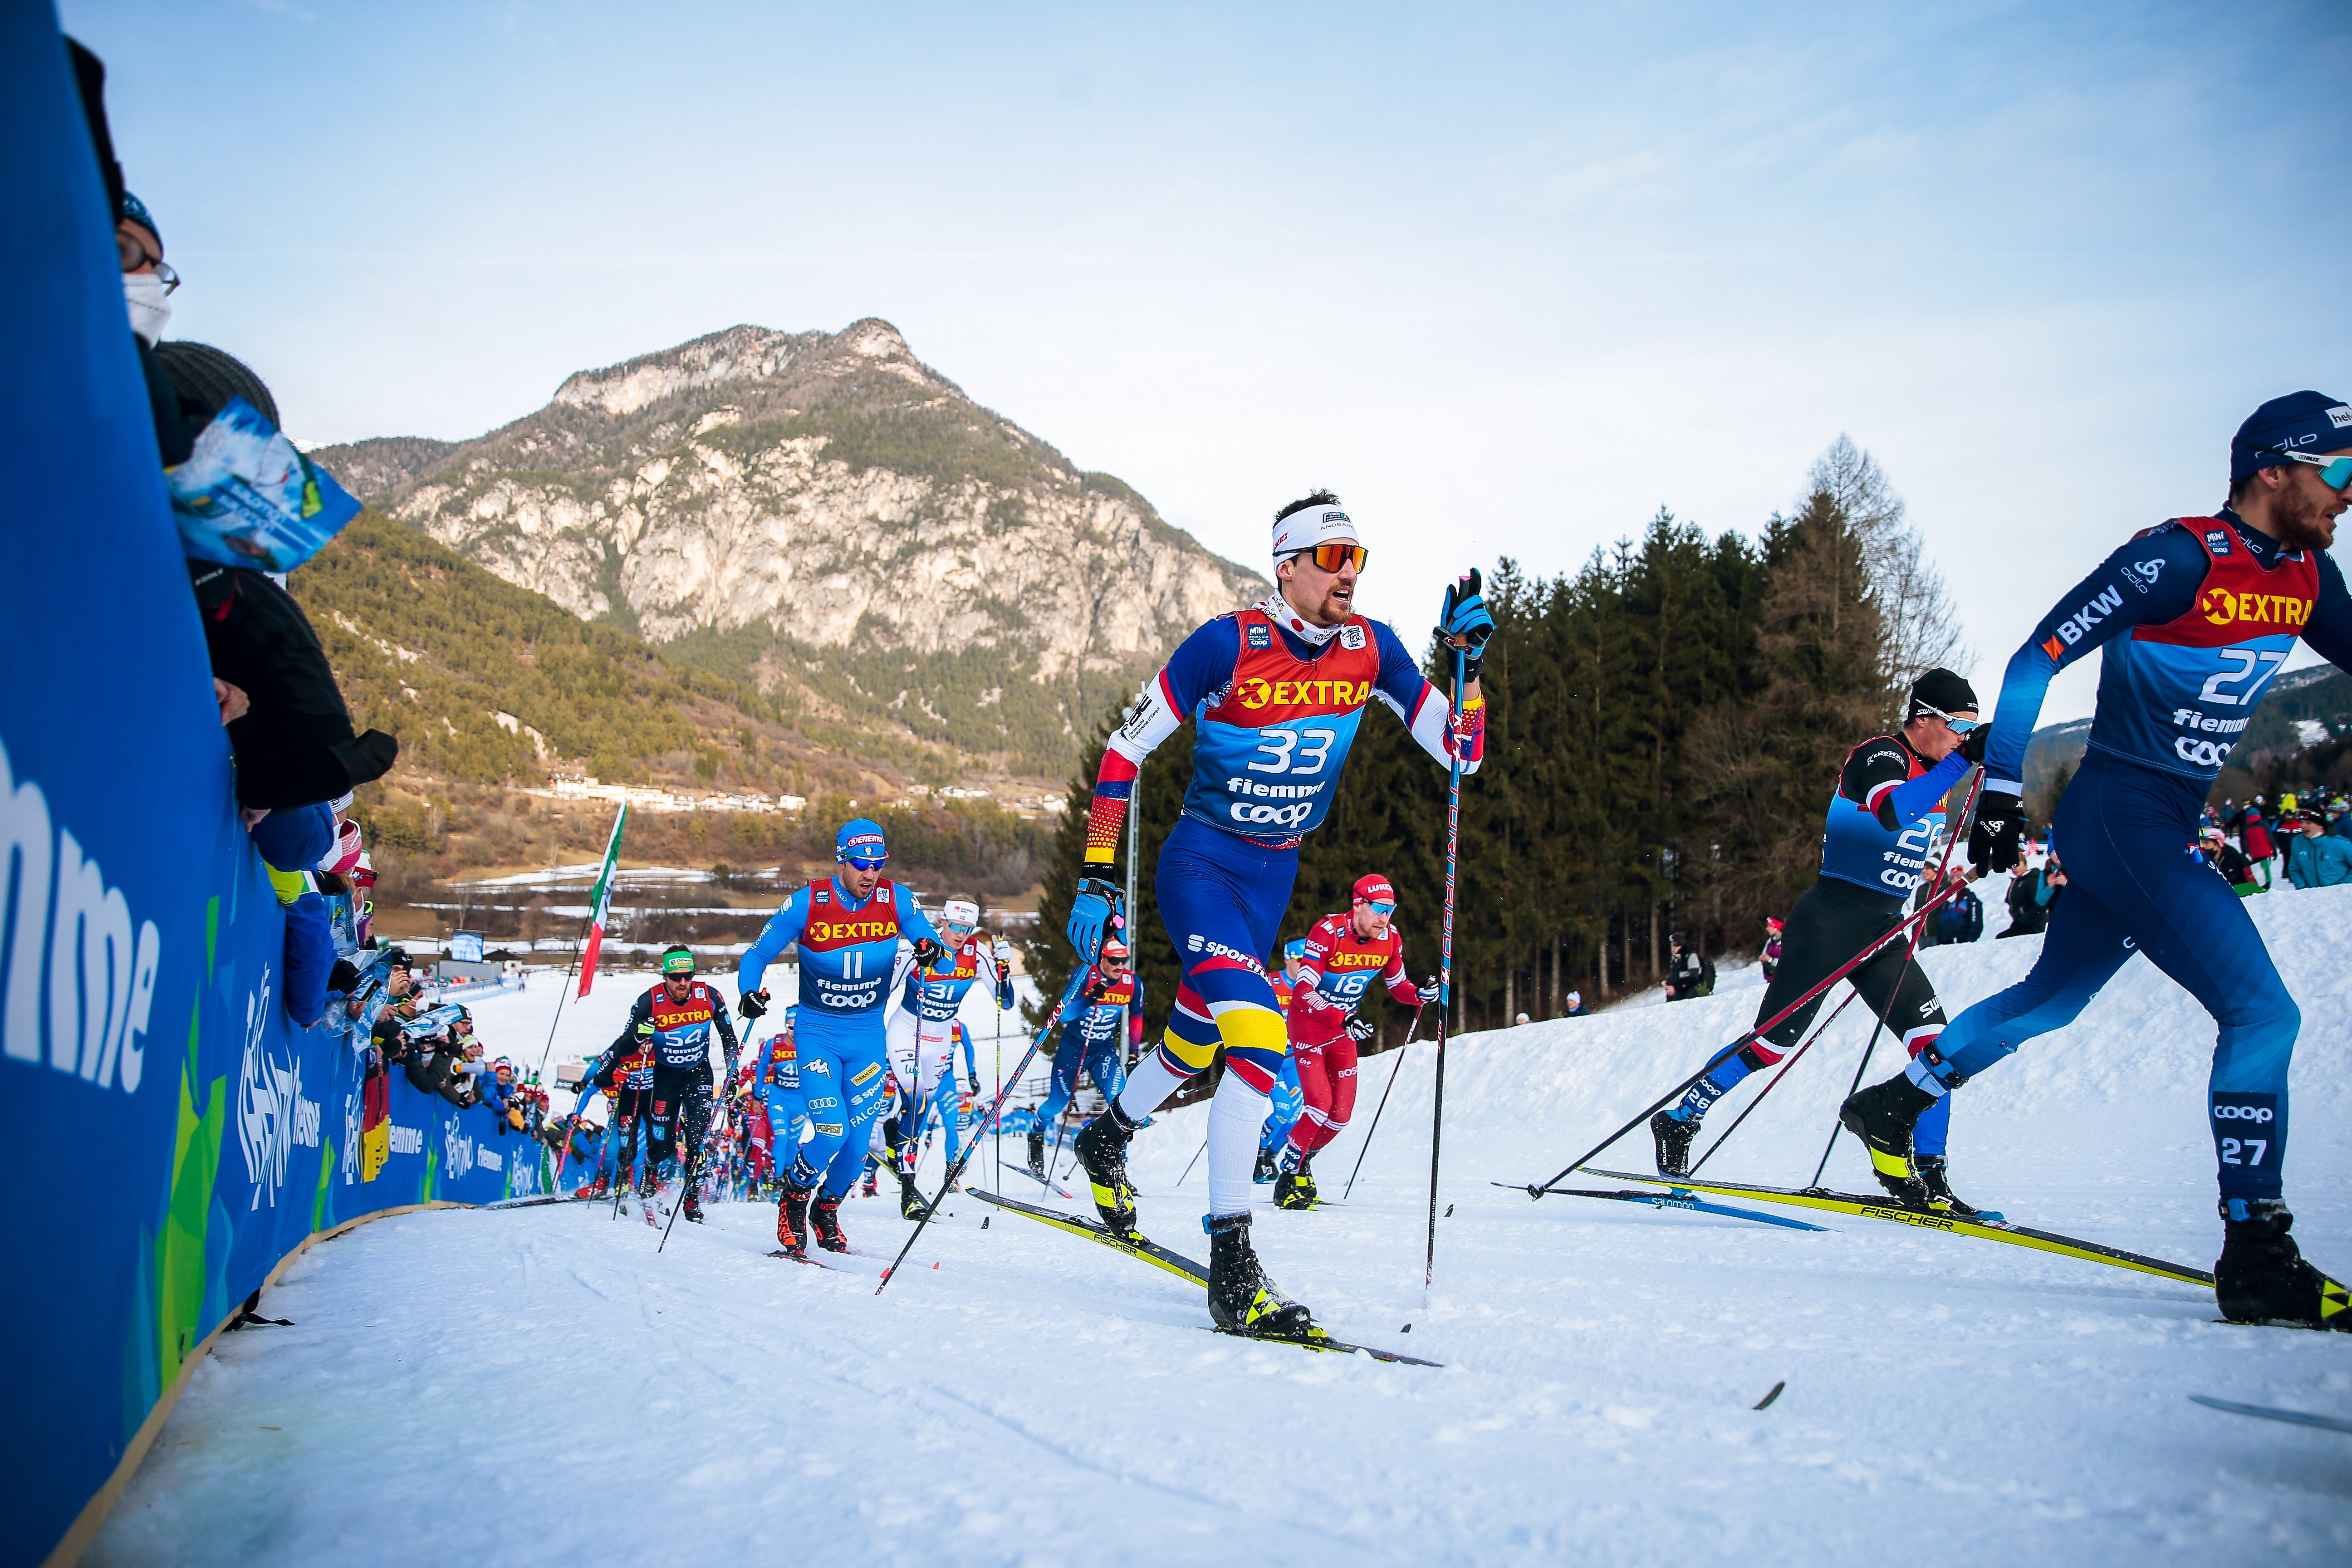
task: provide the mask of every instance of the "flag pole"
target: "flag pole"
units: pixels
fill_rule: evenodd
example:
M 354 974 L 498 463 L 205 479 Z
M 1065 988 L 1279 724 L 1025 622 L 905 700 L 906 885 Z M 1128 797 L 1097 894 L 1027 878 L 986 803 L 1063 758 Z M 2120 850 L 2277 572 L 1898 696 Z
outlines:
M 595 889 L 563 973 L 567 984 L 561 989 L 537 1076 L 543 1078 L 564 1004 L 572 988 L 569 983 L 575 965 L 581 968 L 580 994 L 584 996 L 593 986 L 594 957 L 601 948 L 604 921 L 608 907 L 627 814 L 625 800 L 618 808 Z M 593 928 L 597 938 L 583 966 L 579 963 L 582 947 Z

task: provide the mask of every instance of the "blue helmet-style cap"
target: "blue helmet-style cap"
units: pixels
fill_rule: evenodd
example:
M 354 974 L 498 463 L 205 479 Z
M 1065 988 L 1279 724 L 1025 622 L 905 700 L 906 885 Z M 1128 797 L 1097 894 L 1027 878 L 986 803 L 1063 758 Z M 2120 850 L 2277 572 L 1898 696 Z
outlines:
M 2232 484 L 2263 468 L 2284 463 L 2289 459 L 2277 454 L 2280 449 L 2319 454 L 2352 446 L 2352 405 L 2308 389 L 2267 401 L 2248 416 L 2232 439 L 2231 475 Z
M 887 859 L 887 853 L 881 826 L 869 819 L 858 818 L 843 825 L 836 837 L 836 861 L 845 862 L 853 858 Z
M 1285 959 L 1300 957 L 1305 954 L 1307 947 L 1306 939 L 1295 939 L 1285 945 L 1284 952 Z

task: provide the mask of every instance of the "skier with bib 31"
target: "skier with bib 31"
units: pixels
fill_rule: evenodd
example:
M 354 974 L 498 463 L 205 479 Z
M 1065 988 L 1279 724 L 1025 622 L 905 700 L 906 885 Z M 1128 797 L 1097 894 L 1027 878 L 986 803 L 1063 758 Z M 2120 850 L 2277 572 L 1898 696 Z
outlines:
M 742 1016 L 755 1019 L 767 1010 L 766 969 L 790 945 L 799 948 L 799 998 L 793 1037 L 802 1105 L 812 1130 L 784 1173 L 777 1236 L 784 1253 L 802 1256 L 811 1226 L 824 1250 L 848 1251 L 838 1220 L 839 1206 L 864 1167 L 871 1128 L 883 1110 L 888 1076 L 885 1024 L 901 940 L 911 942 L 916 964 L 930 965 L 945 952 L 938 934 L 908 889 L 881 876 L 888 857 L 879 825 L 860 817 L 845 825 L 836 835 L 836 876 L 794 891 L 742 956 L 737 978 Z
M 1231 1332 L 1300 1338 L 1320 1334 L 1306 1307 L 1284 1299 L 1263 1272 L 1250 1243 L 1251 1167 L 1274 1080 L 1287 1049 L 1285 1025 L 1265 963 L 1294 888 L 1300 842 L 1327 817 L 1364 707 L 1378 697 L 1434 759 L 1474 773 L 1483 754 L 1485 709 L 1478 681 L 1482 647 L 1494 628 L 1475 573 L 1446 588 L 1437 634 L 1466 653 L 1458 712 L 1387 626 L 1354 613 L 1353 595 L 1367 556 L 1355 526 L 1330 492 L 1317 492 L 1277 511 L 1271 541 L 1277 590 L 1254 607 L 1218 617 L 1186 637 L 1111 738 L 1100 767 L 1087 826 L 1087 871 L 1108 878 L 1140 760 L 1187 720 L 1194 721 L 1193 769 L 1179 821 L 1161 847 L 1154 875 L 1158 905 L 1182 973 L 1161 1045 L 1139 1062 L 1124 1090 L 1076 1140 L 1098 1211 L 1110 1230 L 1129 1235 L 1137 1221 L 1124 1157 L 1132 1132 L 1223 1047 L 1225 1069 L 1211 1106 L 1207 1138 L 1209 1303 L 1215 1326 Z M 1066 931 L 1082 963 L 1097 957 L 1112 901 L 1088 879 L 1073 902 Z
M 905 1218 L 919 1217 L 925 1206 L 915 1186 L 915 1173 L 929 1110 L 942 1095 L 947 1158 L 951 1166 L 960 1152 L 961 1132 L 954 1109 L 958 1093 L 951 1060 L 955 1024 L 966 994 L 985 973 L 991 979 L 997 1006 L 1008 1010 L 1013 1002 L 1009 975 L 1009 950 L 1000 939 L 990 944 L 978 932 L 979 909 L 975 900 L 951 897 L 941 905 L 944 948 L 929 963 L 911 963 L 887 1028 L 892 1072 L 900 1090 L 891 1141 Z
M 1987 779 L 1969 847 L 1979 867 L 2016 862 L 2024 753 L 2052 677 L 2097 647 L 2105 647 L 2095 719 L 2084 760 L 2055 812 L 2051 841 L 2063 853 L 2068 889 L 2053 911 L 2041 956 L 2025 980 L 1967 1009 L 1902 1075 L 1853 1094 L 1840 1112 L 1882 1172 L 1899 1177 L 1910 1169 L 1914 1131 L 1958 1088 L 2034 1037 L 2066 1026 L 2137 951 L 2189 992 L 2219 1026 L 2207 1096 L 2225 1239 L 2213 1273 L 2224 1318 L 2352 1331 L 2346 1288 L 2302 1260 L 2283 1193 L 2289 1066 L 2301 1018 L 2242 900 L 2198 849 L 2201 803 L 2298 637 L 2341 667 L 2352 658 L 2352 598 L 2328 550 L 2352 480 L 2352 405 L 2305 391 L 2266 402 L 2231 440 L 2230 504 L 2214 516 L 2173 519 L 2136 535 L 2057 604 L 2009 663 L 1985 754 Z

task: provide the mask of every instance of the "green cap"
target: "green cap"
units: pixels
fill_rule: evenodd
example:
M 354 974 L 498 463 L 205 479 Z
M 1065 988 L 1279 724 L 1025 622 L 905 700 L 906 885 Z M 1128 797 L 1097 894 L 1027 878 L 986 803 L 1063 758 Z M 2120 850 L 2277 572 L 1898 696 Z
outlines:
M 665 975 L 676 973 L 694 973 L 696 966 L 694 958 L 690 952 L 675 950 L 665 954 L 662 963 L 662 971 Z

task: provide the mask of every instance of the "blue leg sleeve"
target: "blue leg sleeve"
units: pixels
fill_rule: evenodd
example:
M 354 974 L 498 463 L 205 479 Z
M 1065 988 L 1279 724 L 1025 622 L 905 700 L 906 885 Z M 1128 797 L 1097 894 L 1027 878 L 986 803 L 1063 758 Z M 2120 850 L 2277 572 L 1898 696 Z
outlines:
M 947 1163 L 951 1166 L 960 1154 L 961 1129 L 959 1110 L 960 1096 L 950 1060 L 949 1070 L 942 1073 L 934 1089 L 929 1109 L 936 1112 L 942 1126 L 944 1152 Z
M 872 1124 L 887 1110 L 885 1090 L 889 1081 L 886 1041 L 877 1024 L 870 1040 L 845 1041 L 838 1047 L 846 1117 L 840 1147 L 832 1152 L 822 1186 L 828 1194 L 845 1197 L 862 1172 L 869 1148 Z M 814 1154 L 804 1152 L 804 1161 L 813 1170 L 817 1166 Z M 803 1052 L 803 1073 L 806 1073 L 806 1052 Z
M 1943 1157 L 1947 1152 L 1951 1100 L 1948 1095 L 1939 1099 L 1921 1114 L 1915 1127 L 1913 1141 L 1914 1153 L 1920 1156 Z
M 1066 1108 L 1075 1093 L 1085 1052 L 1075 1032 L 1065 1032 L 1053 1060 L 1049 1094 L 1038 1109 L 1039 1123 L 1050 1129 Z
M 1088 1054 L 1086 1067 L 1096 1086 L 1108 1099 L 1116 1100 L 1124 1088 L 1126 1076 L 1125 1055 L 1118 1039 L 1098 1045 Z
M 1267 1149 L 1277 1148 L 1287 1140 L 1289 1130 L 1302 1111 L 1304 1101 L 1295 1057 L 1286 1054 L 1270 1099 L 1270 1108 L 1262 1131 L 1261 1146 Z

